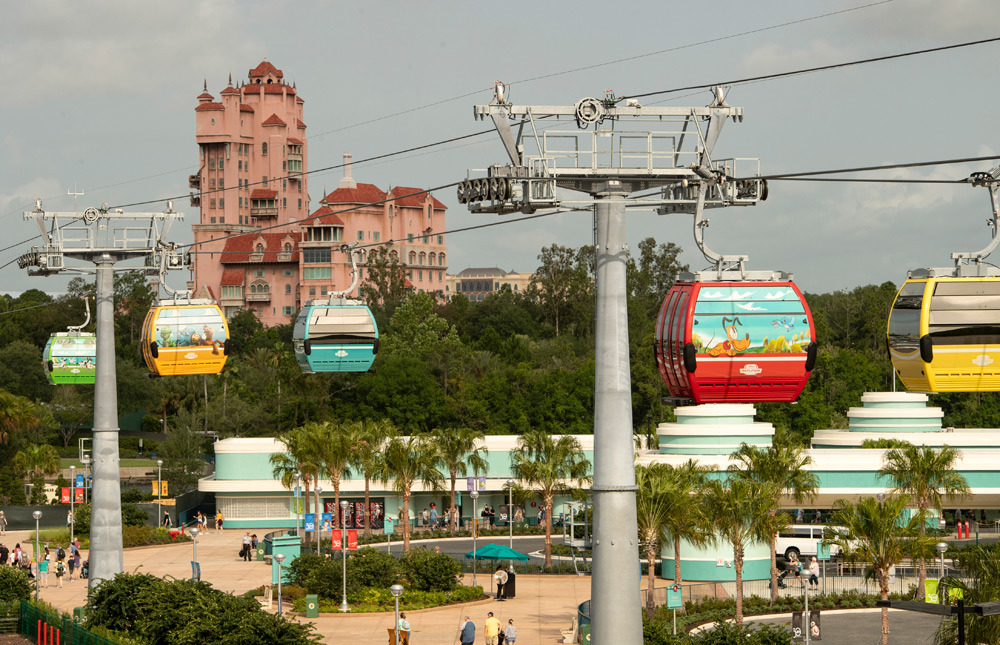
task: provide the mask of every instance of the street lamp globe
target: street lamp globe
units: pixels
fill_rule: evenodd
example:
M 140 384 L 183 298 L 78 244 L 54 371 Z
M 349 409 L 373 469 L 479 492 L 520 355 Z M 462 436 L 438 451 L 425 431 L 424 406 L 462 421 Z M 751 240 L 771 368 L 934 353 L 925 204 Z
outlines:
M 32 513 L 33 518 L 39 521 L 42 516 L 42 512 L 38 510 L 37 510 Z
M 943 554 L 948 550 L 949 546 L 947 543 L 942 541 L 936 544 L 936 548 L 939 553 Z
M 191 538 L 195 538 L 200 534 L 200 530 L 197 528 L 192 528 L 189 530 L 189 534 L 193 537 Z
M 405 589 L 400 584 L 395 584 L 390 587 L 390 592 L 394 598 L 395 610 L 395 617 L 394 630 L 395 636 L 394 643 L 398 644 L 400 639 L 399 638 L 399 598 Z
M 282 564 L 285 560 L 287 556 L 283 553 L 278 553 L 274 555 L 274 559 L 278 564 Z
M 404 590 L 403 585 L 395 584 L 390 587 L 391 594 L 395 597 L 400 597 Z
M 163 461 L 162 459 L 158 459 L 156 462 L 156 464 L 158 467 L 162 467 L 163 463 Z

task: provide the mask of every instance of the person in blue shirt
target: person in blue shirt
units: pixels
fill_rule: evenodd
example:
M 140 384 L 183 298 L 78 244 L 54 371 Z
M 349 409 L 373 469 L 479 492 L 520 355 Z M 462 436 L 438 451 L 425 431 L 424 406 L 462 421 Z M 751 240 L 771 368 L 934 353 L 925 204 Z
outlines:
M 460 641 L 461 645 L 474 645 L 476 636 L 476 628 L 473 622 L 471 621 L 469 616 L 465 616 L 465 621 L 461 627 L 460 634 Z

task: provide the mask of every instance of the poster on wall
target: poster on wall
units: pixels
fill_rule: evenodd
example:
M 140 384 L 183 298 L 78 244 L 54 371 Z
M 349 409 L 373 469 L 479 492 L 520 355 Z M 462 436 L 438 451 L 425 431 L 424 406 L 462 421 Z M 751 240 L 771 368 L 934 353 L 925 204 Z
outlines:
M 524 507 L 520 504 L 515 504 L 513 507 L 513 519 L 514 523 L 520 523 L 524 522 Z M 498 506 L 498 520 L 506 522 L 508 517 L 508 504 L 502 504 Z
M 343 526 L 349 529 L 364 529 L 364 500 L 348 500 L 350 503 L 347 509 Z M 370 498 L 371 529 L 380 529 L 384 528 L 384 524 L 385 506 L 383 498 Z M 334 502 L 327 501 L 325 504 L 326 511 L 332 513 L 334 510 Z

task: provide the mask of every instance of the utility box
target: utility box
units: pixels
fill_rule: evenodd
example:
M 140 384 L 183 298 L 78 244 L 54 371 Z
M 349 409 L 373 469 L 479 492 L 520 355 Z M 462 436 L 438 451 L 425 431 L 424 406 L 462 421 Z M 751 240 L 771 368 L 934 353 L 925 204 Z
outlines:
M 308 594 L 305 596 L 306 606 L 306 618 L 318 618 L 319 611 L 318 600 L 318 595 L 314 594 Z

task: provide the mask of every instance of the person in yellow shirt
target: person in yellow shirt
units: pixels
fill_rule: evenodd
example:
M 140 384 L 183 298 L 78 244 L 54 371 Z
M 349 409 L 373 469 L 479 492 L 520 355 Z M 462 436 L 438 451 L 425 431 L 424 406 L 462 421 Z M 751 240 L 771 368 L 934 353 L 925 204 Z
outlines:
M 500 621 L 494 617 L 493 612 L 488 612 L 488 616 L 485 622 L 484 632 L 486 645 L 498 645 L 498 637 L 501 627 Z

